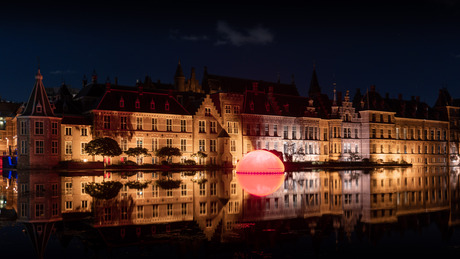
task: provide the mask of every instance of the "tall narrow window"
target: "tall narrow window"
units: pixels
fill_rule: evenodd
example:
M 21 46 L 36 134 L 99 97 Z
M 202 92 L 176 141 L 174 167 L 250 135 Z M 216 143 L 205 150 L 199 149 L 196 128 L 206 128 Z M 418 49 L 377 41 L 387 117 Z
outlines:
M 58 133 L 58 123 L 56 122 L 52 122 L 51 125 L 51 131 L 52 135 L 57 135 Z
M 72 142 L 70 141 L 66 141 L 65 144 L 65 154 L 67 155 L 71 155 L 72 153 Z
M 157 131 L 158 129 L 158 122 L 157 118 L 152 118 L 152 131 Z
M 58 154 L 58 141 L 52 141 L 51 144 L 51 153 L 54 154 Z
M 35 124 L 35 135 L 43 135 L 44 133 L 44 122 L 40 121 L 36 121 Z
M 128 129 L 127 122 L 127 118 L 128 120 L 127 116 L 121 116 L 120 119 L 120 129 L 122 130 L 126 130 Z
M 172 119 L 167 119 L 166 122 L 166 131 L 172 131 Z
M 143 121 L 142 117 L 137 117 L 136 120 L 136 124 L 137 130 L 142 130 L 143 128 Z
M 124 108 L 124 100 L 121 96 L 119 103 L 120 108 Z
M 106 115 L 104 116 L 103 117 L 103 128 L 106 129 L 110 129 L 110 116 Z
M 181 120 L 181 132 L 186 132 L 186 120 Z
M 186 152 L 187 148 L 185 147 L 187 147 L 187 143 L 186 139 L 181 139 L 181 152 Z
M 199 121 L 199 133 L 205 133 L 205 127 L 206 129 L 205 125 L 205 121 Z
M 43 154 L 44 152 L 44 141 L 42 140 L 36 140 L 35 143 L 35 154 Z
M 150 103 L 150 108 L 151 110 L 155 110 L 155 103 L 153 99 L 152 99 Z
M 170 102 L 166 101 L 165 106 L 165 111 L 169 111 L 170 107 L 169 103 Z

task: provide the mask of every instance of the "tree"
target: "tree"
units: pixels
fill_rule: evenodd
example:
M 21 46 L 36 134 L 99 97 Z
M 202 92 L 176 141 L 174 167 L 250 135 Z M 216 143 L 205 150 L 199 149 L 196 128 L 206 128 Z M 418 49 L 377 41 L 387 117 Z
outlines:
M 130 148 L 126 151 L 125 152 L 128 156 L 132 156 L 137 158 L 137 161 L 139 161 L 139 157 L 142 156 L 150 156 L 149 152 L 148 154 L 148 149 L 140 147 L 135 147 L 137 148 Z
M 95 183 L 96 182 L 87 183 L 84 188 L 85 188 L 85 192 L 89 194 L 92 197 L 96 199 L 101 199 L 108 200 L 116 197 L 123 186 L 124 185 L 120 182 L 116 181 L 107 181 L 109 182 Z
M 104 161 L 106 156 L 112 157 L 121 155 L 122 151 L 118 143 L 113 139 L 106 137 L 102 138 L 97 138 L 93 140 L 90 141 L 85 148 L 85 152 L 93 156 L 93 160 L 95 155 L 100 155 L 102 156 Z
M 163 147 L 157 150 L 156 149 L 155 155 L 161 158 L 167 157 L 166 158 L 167 162 L 170 163 L 173 156 L 181 156 L 182 154 L 182 153 L 179 148 L 171 147 Z

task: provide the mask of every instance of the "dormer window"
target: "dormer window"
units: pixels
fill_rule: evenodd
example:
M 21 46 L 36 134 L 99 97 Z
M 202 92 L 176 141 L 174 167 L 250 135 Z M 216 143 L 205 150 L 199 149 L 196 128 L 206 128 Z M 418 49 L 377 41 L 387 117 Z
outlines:
M 168 111 L 169 111 L 169 103 L 170 102 L 166 101 L 165 106 L 165 110 Z
M 155 103 L 153 99 L 152 99 L 150 103 L 150 109 L 153 110 L 155 109 Z
M 38 113 L 42 113 L 42 107 L 40 103 L 38 103 L 36 107 L 36 112 Z
M 121 96 L 119 103 L 120 108 L 123 108 L 124 106 L 124 100 Z
M 138 109 L 140 108 L 140 102 L 138 98 L 137 98 L 135 102 L 135 108 Z
M 253 111 L 254 111 L 254 103 L 255 102 L 251 101 L 250 106 L 250 110 Z
M 270 106 L 269 102 L 266 102 L 265 105 L 266 111 L 269 112 L 270 110 Z

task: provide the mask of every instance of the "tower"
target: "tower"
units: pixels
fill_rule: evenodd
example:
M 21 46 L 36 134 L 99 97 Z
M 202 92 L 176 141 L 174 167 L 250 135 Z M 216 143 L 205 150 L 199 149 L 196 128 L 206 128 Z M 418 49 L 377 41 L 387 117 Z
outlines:
M 175 86 L 177 90 L 181 92 L 185 91 L 185 77 L 183 73 L 183 70 L 181 66 L 180 59 L 178 63 L 178 64 L 174 78 Z
M 58 164 L 60 157 L 60 132 L 61 118 L 55 116 L 53 109 L 49 101 L 42 81 L 43 77 L 39 68 L 35 78 L 35 83 L 33 89 L 23 113 L 17 118 L 18 138 L 18 169 L 50 169 Z

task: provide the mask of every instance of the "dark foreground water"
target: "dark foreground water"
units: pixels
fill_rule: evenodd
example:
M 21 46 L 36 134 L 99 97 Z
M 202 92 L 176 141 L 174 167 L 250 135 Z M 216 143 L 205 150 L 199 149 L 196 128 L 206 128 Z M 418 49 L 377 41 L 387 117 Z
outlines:
M 317 170 L 287 173 L 285 181 L 278 191 L 266 197 L 252 196 L 240 188 L 233 171 L 168 172 L 150 171 L 16 172 L 4 171 L 0 185 L 0 238 L 1 258 L 244 258 L 336 258 L 340 257 L 367 258 L 409 257 L 414 258 L 458 258 L 460 254 L 460 211 L 459 172 L 457 168 L 439 167 L 411 167 L 407 168 L 382 168 L 368 171 L 356 170 L 322 171 Z M 93 183 L 120 182 L 123 186 L 114 199 L 94 199 L 83 186 Z M 161 184 L 166 180 L 174 180 L 181 183 L 174 188 Z

